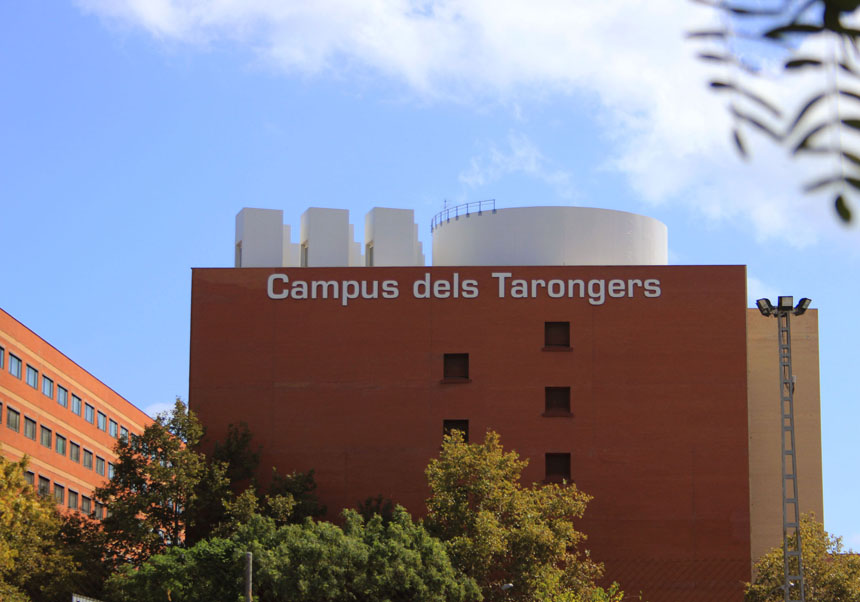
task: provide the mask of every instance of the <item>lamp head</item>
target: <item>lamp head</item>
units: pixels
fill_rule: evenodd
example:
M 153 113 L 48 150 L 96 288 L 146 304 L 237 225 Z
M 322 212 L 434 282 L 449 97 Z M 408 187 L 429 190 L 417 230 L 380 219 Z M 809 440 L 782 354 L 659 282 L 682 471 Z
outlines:
M 800 299 L 800 300 L 795 307 L 793 313 L 798 316 L 803 314 L 809 307 L 811 303 L 811 299 L 805 297 Z
M 778 299 L 777 309 L 781 312 L 792 312 L 794 304 L 793 300 L 793 296 L 779 296 Z
M 768 317 L 772 315 L 774 308 L 769 299 L 765 298 L 756 300 L 756 304 L 760 312 L 763 316 Z

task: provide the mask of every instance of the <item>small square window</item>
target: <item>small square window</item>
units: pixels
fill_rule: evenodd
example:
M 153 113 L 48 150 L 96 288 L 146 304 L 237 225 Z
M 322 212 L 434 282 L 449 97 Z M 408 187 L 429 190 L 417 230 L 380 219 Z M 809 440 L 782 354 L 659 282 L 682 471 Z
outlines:
M 73 510 L 77 510 L 78 506 L 78 493 L 69 489 L 68 494 L 68 508 Z
M 545 407 L 544 416 L 570 416 L 570 387 L 545 387 Z
M 66 452 L 66 442 L 67 444 L 66 438 L 58 434 L 55 437 L 55 452 L 64 456 L 65 456 Z
M 469 353 L 445 353 L 443 360 L 443 382 L 469 382 Z
M 82 402 L 81 398 L 74 394 L 72 394 L 71 399 L 71 411 L 75 414 L 79 416 L 81 415 L 81 410 Z
M 128 432 L 127 428 L 121 426 L 120 429 L 120 439 L 124 441 L 128 441 L 129 432 Z
M 443 435 L 450 436 L 455 430 L 460 432 L 462 435 L 464 443 L 469 441 L 469 421 L 466 419 L 448 419 L 443 421 Z
M 65 408 L 68 407 L 68 390 L 58 384 L 57 389 L 57 401 L 59 405 Z
M 570 482 L 571 473 L 570 470 L 571 463 L 569 453 L 546 453 L 545 458 L 545 481 L 549 483 L 559 483 Z
M 39 495 L 44 496 L 48 496 L 50 493 L 50 480 L 44 477 L 40 476 L 38 480 L 38 491 Z
M 85 410 L 84 417 L 86 421 L 92 424 L 95 420 L 95 410 L 93 406 L 89 404 L 85 404 Z
M 566 350 L 570 348 L 570 322 L 545 322 L 545 336 L 544 349 L 551 350 Z
M 111 419 L 110 421 L 109 419 L 109 435 L 112 437 L 116 438 L 118 435 L 118 426 L 117 422 Z
M 38 377 L 39 375 L 38 370 L 28 364 L 26 374 L 26 383 L 31 387 L 38 390 Z
M 50 448 L 52 443 L 52 431 L 44 426 L 42 426 L 40 432 L 40 441 L 43 446 Z
M 36 440 L 37 425 L 36 421 L 30 418 L 25 416 L 24 421 L 24 436 L 34 441 Z
M 42 380 L 42 393 L 49 398 L 53 399 L 54 387 L 54 381 L 51 379 L 43 375 Z
M 80 462 L 80 446 L 74 442 L 70 442 L 69 447 L 69 459 L 75 462 Z
M 21 378 L 22 370 L 22 360 L 13 354 L 9 353 L 9 371 L 11 375 L 19 379 Z
M 35 478 L 35 474 L 31 471 L 27 471 L 25 474 L 25 479 L 28 485 L 33 486 L 34 486 Z
M 105 432 L 107 428 L 107 418 L 105 414 L 99 411 L 97 415 L 98 416 L 97 423 L 97 428 Z
M 54 497 L 57 504 L 63 504 L 65 501 L 65 488 L 62 486 L 55 483 L 54 486 Z
M 97 456 L 96 459 L 95 470 L 97 474 L 104 476 L 105 474 L 105 460 L 102 458 Z
M 7 422 L 6 420 L 7 427 L 16 432 L 19 432 L 20 426 L 20 413 L 17 411 L 7 407 Z
M 83 452 L 83 464 L 84 468 L 91 469 L 93 468 L 93 455 L 91 451 L 84 449 Z
M 92 508 L 91 503 L 91 499 L 85 496 L 81 496 L 81 501 L 80 508 L 82 513 L 89 514 Z

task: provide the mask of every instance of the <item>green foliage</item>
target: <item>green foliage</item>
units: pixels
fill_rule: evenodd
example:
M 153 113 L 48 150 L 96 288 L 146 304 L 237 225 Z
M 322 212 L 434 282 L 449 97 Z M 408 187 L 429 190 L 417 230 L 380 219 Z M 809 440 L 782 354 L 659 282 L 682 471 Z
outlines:
M 806 602 L 846 602 L 860 600 L 860 555 L 845 553 L 841 539 L 826 532 L 822 524 L 816 521 L 813 515 L 803 515 L 801 519 L 801 528 L 802 556 L 804 568 Z M 784 581 L 783 554 L 782 547 L 777 547 L 766 553 L 755 565 L 755 580 L 747 585 L 745 602 L 780 602 L 785 598 L 782 586 Z M 796 547 L 792 541 L 791 548 Z
M 271 500 L 277 500 L 279 496 L 290 497 L 294 500 L 294 506 L 291 511 L 290 522 L 297 523 L 301 522 L 306 518 L 320 519 L 326 514 L 326 507 L 320 503 L 315 493 L 317 486 L 314 479 L 314 470 L 304 473 L 295 471 L 288 475 L 278 475 L 277 470 L 273 468 L 272 480 L 267 492 L 267 503 L 269 512 L 275 512 Z
M 363 517 L 365 521 L 369 521 L 375 515 L 379 515 L 386 524 L 391 521 L 394 515 L 395 505 L 391 499 L 385 498 L 380 494 L 375 497 L 370 497 L 357 505 L 357 511 Z
M 832 161 L 832 172 L 806 185 L 806 192 L 828 191 L 838 218 L 847 224 L 853 219 L 849 201 L 860 194 L 860 153 L 856 148 L 856 134 L 860 127 L 860 95 L 855 91 L 860 77 L 858 65 L 860 30 L 846 23 L 845 16 L 855 12 L 860 4 L 859 0 L 787 0 L 766 5 L 754 0 L 695 0 L 723 14 L 723 25 L 716 28 L 691 32 L 690 37 L 709 45 L 698 55 L 701 60 L 726 66 L 727 77 L 710 82 L 712 90 L 730 95 L 729 109 L 734 121 L 732 136 L 738 151 L 746 157 L 747 151 L 743 130 L 752 129 L 785 146 L 791 156 L 829 156 Z M 762 74 L 761 70 L 749 63 L 751 43 L 757 43 L 763 59 L 770 59 L 774 50 L 790 52 L 783 64 L 784 75 L 816 73 L 822 86 L 813 90 L 791 111 L 785 111 L 756 91 L 752 82 Z M 816 47 L 815 43 L 803 45 L 804 55 L 791 52 L 799 40 L 810 41 L 814 39 L 824 43 L 816 46 L 833 49 L 831 53 L 812 53 L 806 49 Z M 745 52 L 736 50 L 740 42 Z
M 445 437 L 439 457 L 431 461 L 426 472 L 431 492 L 428 501 L 427 529 L 445 542 L 454 565 L 476 580 L 486 600 L 588 600 L 602 592 L 594 583 L 601 576 L 602 567 L 575 549 L 586 537 L 575 529 L 574 520 L 581 517 L 590 498 L 573 484 L 522 487 L 519 476 L 527 463 L 515 451 L 505 452 L 496 433 L 488 432 L 483 443 L 465 444 L 461 433 L 456 432 Z M 512 588 L 502 591 L 502 585 L 512 583 Z

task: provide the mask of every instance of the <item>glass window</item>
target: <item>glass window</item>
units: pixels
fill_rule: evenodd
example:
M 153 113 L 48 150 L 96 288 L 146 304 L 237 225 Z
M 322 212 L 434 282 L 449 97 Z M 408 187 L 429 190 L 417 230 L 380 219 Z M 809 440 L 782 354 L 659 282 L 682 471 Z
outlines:
M 79 416 L 81 415 L 81 408 L 82 402 L 81 398 L 74 394 L 72 394 L 71 409 L 72 412 Z
M 22 360 L 10 352 L 9 357 L 9 371 L 11 375 L 17 378 L 21 379 L 22 367 Z
M 43 375 L 42 380 L 42 393 L 53 400 L 54 384 L 53 380 Z
M 95 410 L 93 406 L 89 404 L 85 404 L 85 410 L 84 417 L 86 421 L 90 423 L 94 423 L 95 417 Z
M 83 513 L 88 514 L 91 512 L 91 499 L 85 496 L 81 496 L 81 502 L 80 506 Z
M 28 484 L 28 485 L 33 486 L 35 481 L 35 474 L 31 471 L 27 471 L 25 474 L 25 479 Z
M 73 510 L 77 510 L 78 504 L 78 493 L 69 489 L 68 496 L 68 508 Z
M 104 476 L 105 474 L 105 461 L 103 458 L 96 456 L 96 462 L 95 469 L 97 474 Z
M 55 451 L 61 455 L 65 456 L 66 452 L 66 438 L 58 434 L 55 437 Z
M 99 410 L 98 414 L 97 427 L 104 432 L 107 428 L 107 418 L 105 414 L 100 411 Z
M 45 426 L 41 426 L 40 435 L 40 441 L 43 446 L 50 448 L 52 441 L 52 431 Z
M 75 462 L 80 462 L 80 446 L 74 442 L 70 442 L 69 449 L 69 459 Z
M 84 449 L 83 452 L 83 464 L 84 468 L 92 469 L 93 465 L 93 455 L 91 451 Z
M 129 433 L 126 427 L 120 427 L 120 439 L 124 441 L 128 441 L 128 437 Z
M 7 407 L 7 427 L 16 432 L 19 432 L 20 424 L 20 415 L 17 411 Z
M 38 371 L 34 368 L 28 364 L 27 366 L 26 379 L 26 383 L 34 389 L 38 389 Z
M 118 435 L 118 423 L 111 419 L 109 422 L 109 432 L 110 436 L 116 438 Z
M 114 464 L 109 462 L 108 465 L 108 473 L 107 475 L 109 479 L 113 478 L 115 474 L 115 466 Z
M 68 407 L 68 390 L 58 384 L 57 389 L 57 400 L 58 404 L 65 408 Z
M 4 368 L 5 353 L 5 349 L 1 346 L 0 347 L 0 369 Z
M 46 496 L 50 494 L 50 480 L 44 477 L 40 476 L 38 480 L 38 493 L 43 496 Z
M 54 496 L 56 503 L 61 504 L 65 503 L 65 488 L 62 486 L 55 483 L 54 486 Z
M 104 518 L 104 505 L 96 501 L 95 506 L 95 518 L 96 518 L 100 520 Z
M 30 418 L 25 416 L 24 421 L 24 436 L 34 441 L 36 440 L 36 421 Z

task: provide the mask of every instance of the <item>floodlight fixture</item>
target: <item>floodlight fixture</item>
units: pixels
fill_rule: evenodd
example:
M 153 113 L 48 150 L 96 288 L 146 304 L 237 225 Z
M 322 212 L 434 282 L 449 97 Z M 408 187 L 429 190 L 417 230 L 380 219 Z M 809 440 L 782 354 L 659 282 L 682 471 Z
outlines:
M 765 298 L 761 298 L 756 301 L 756 305 L 763 316 L 768 317 L 773 314 L 774 308 L 772 304 L 769 299 Z
M 811 299 L 805 297 L 800 299 L 800 300 L 795 307 L 793 313 L 798 316 L 803 315 L 809 307 L 811 303 Z
M 793 296 L 779 296 L 778 299 L 777 309 L 781 312 L 792 312 L 794 304 L 793 300 Z

